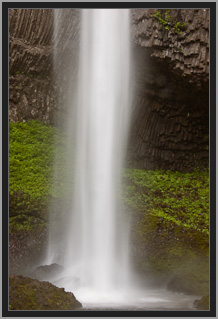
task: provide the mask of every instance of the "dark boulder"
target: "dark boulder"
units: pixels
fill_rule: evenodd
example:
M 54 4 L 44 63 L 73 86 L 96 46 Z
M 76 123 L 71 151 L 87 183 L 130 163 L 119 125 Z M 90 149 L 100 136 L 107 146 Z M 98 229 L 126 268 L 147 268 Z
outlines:
M 196 310 L 209 310 L 209 295 L 207 295 L 203 297 L 199 300 L 195 300 L 194 302 L 194 306 L 198 309 Z
M 76 300 L 72 292 L 65 292 L 64 288 L 59 288 L 55 286 L 48 282 L 41 282 L 37 280 L 26 277 L 20 276 L 13 276 L 13 275 L 9 277 L 9 309 L 12 310 L 76 310 L 82 308 L 82 304 Z

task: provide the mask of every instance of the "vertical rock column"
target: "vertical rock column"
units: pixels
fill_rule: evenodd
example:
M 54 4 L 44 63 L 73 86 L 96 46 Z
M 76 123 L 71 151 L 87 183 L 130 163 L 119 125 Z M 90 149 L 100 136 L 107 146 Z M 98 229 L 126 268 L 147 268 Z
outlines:
M 26 121 L 32 119 L 38 119 L 46 122 L 50 122 L 52 117 L 52 110 L 54 105 L 52 81 L 52 49 L 53 27 L 53 10 L 47 9 L 9 9 L 9 103 L 10 101 L 9 118 L 12 121 Z

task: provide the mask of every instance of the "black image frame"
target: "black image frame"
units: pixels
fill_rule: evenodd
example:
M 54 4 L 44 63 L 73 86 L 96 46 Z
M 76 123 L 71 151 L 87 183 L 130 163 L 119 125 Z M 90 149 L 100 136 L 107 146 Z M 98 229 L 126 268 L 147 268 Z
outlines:
M 3 94 L 2 105 L 2 145 L 3 155 L 2 162 L 3 182 L 2 199 L 3 203 L 2 208 L 2 258 L 3 262 L 2 269 L 2 317 L 89 317 L 109 317 L 113 316 L 120 317 L 216 317 L 216 245 L 215 241 L 216 237 L 216 27 L 216 2 L 162 2 L 125 2 L 106 2 L 102 3 L 94 2 L 19 2 L 2 2 L 2 32 L 3 36 L 2 79 L 2 90 Z M 129 9 L 134 8 L 144 9 L 155 8 L 187 8 L 210 8 L 210 148 L 209 146 L 210 154 L 210 311 L 84 311 L 50 311 L 8 310 L 9 301 L 8 292 L 8 280 L 9 276 L 8 269 L 8 211 L 8 156 L 9 152 L 8 139 L 9 98 L 8 93 L 9 88 L 8 81 L 8 63 L 9 57 L 8 44 L 8 9 L 15 8 L 19 9 L 26 8 L 36 9 L 43 8 L 53 9 L 58 8 L 76 8 L 80 9 L 109 8 L 125 8 Z

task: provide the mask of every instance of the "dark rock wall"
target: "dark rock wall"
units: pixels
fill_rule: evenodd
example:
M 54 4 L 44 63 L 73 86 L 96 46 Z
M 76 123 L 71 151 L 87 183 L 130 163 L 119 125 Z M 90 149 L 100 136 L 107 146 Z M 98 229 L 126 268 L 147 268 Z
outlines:
M 174 9 L 169 11 L 152 9 L 133 9 L 132 13 L 135 71 L 133 75 L 134 87 L 134 94 L 132 119 L 128 151 L 128 158 L 135 166 L 148 169 L 160 168 L 178 170 L 189 170 L 196 166 L 204 167 L 208 165 L 209 111 L 209 11 L 205 9 Z M 11 121 L 26 121 L 30 119 L 39 119 L 46 122 L 54 123 L 56 118 L 61 124 L 67 115 L 67 111 L 64 107 L 69 101 L 69 91 L 76 88 L 77 78 L 79 28 L 80 22 L 80 10 L 20 9 L 10 9 L 9 14 L 10 70 L 9 95 L 10 103 L 9 116 Z M 66 80 L 71 73 L 70 81 Z M 160 22 L 167 20 L 167 24 Z
M 195 82 L 200 88 L 202 84 L 201 82 L 207 82 L 209 78 L 209 9 L 172 9 L 168 10 L 158 9 L 133 9 L 132 14 L 135 37 L 135 42 L 142 47 L 148 48 L 152 48 L 151 57 L 152 57 L 170 64 L 170 68 L 172 72 L 183 76 L 183 77 L 187 76 L 187 81 L 191 83 Z
M 10 105 L 9 114 L 10 121 L 26 121 L 30 119 L 38 119 L 49 122 L 52 114 L 52 109 L 54 104 L 53 87 L 51 82 L 52 62 L 52 48 L 53 26 L 53 10 L 47 9 L 10 9 L 9 12 L 9 101 Z
M 152 169 L 156 168 L 178 170 L 191 170 L 195 167 L 207 167 L 209 156 L 208 146 L 209 138 L 209 77 L 208 73 L 209 57 L 209 28 L 209 14 L 208 10 L 170 10 L 169 14 L 171 19 L 166 30 L 161 22 L 153 16 L 157 11 L 156 9 L 144 10 L 137 9 L 132 11 L 135 46 L 134 50 L 135 72 L 135 98 L 133 107 L 132 124 L 129 146 L 129 159 L 133 165 L 141 168 Z M 178 33 L 172 28 L 176 25 L 175 21 L 179 21 L 179 25 L 187 23 L 184 29 Z M 166 10 L 158 10 L 164 20 Z
M 56 117 L 63 120 L 64 112 L 63 108 L 67 93 L 68 88 L 66 80 L 66 75 L 71 64 L 73 69 L 71 73 L 75 76 L 76 68 L 76 63 L 72 63 L 77 51 L 78 44 L 79 14 L 78 10 L 27 9 L 9 9 L 9 106 L 9 119 L 14 122 L 19 121 L 26 121 L 32 119 L 38 119 L 50 123 L 54 122 Z

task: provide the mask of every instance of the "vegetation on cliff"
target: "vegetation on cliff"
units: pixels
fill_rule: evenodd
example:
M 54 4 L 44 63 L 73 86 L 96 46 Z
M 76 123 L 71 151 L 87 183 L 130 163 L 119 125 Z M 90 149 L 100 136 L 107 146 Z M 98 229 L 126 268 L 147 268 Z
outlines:
M 209 173 L 207 168 L 204 172 L 197 169 L 190 173 L 186 173 L 167 171 L 161 171 L 157 170 L 153 171 L 147 171 L 139 169 L 128 169 L 124 172 L 124 176 L 127 182 L 127 185 L 123 194 L 124 201 L 130 206 L 141 210 L 159 219 L 163 226 L 169 222 L 176 227 L 180 227 L 188 231 L 196 231 L 200 233 L 203 239 L 209 235 Z
M 209 285 L 209 173 L 207 169 L 205 171 L 195 170 L 191 173 L 186 173 L 167 171 L 147 171 L 139 169 L 125 169 L 124 176 L 125 185 L 122 197 L 132 223 L 131 233 L 135 267 L 141 272 L 150 276 L 152 274 L 157 282 L 168 282 L 168 288 L 172 290 L 199 295 L 208 295 Z
M 26 123 L 21 122 L 15 123 L 10 123 L 9 130 L 9 192 L 10 198 L 9 202 L 10 222 L 10 231 L 30 231 L 34 226 L 44 226 L 47 218 L 46 214 L 49 202 L 54 198 L 65 198 L 69 188 L 63 185 L 63 179 L 68 187 L 69 173 L 67 167 L 63 163 L 67 156 L 66 141 L 63 134 L 50 125 L 41 123 L 37 121 L 30 121 Z M 56 167 L 59 172 L 60 180 L 57 175 L 53 176 L 53 167 L 54 155 Z
M 209 178 L 208 169 L 200 171 L 196 169 L 191 173 L 186 173 L 167 171 L 148 171 L 132 168 L 123 170 L 123 184 L 121 194 L 121 198 L 124 204 L 125 213 L 131 222 L 131 248 L 134 259 L 134 265 L 140 273 L 154 277 L 158 283 L 168 279 L 168 289 L 199 295 L 207 295 L 209 287 Z M 46 228 L 48 205 L 52 200 L 56 200 L 57 213 L 62 214 L 61 209 L 58 209 L 61 201 L 71 201 L 71 195 L 72 177 L 69 173 L 69 166 L 66 160 L 69 156 L 67 149 L 67 142 L 65 136 L 52 126 L 35 121 L 30 121 L 26 123 L 10 123 L 9 150 L 10 150 L 9 165 L 10 218 L 10 240 L 15 245 L 19 243 L 14 239 L 13 234 L 27 233 L 28 242 L 30 234 L 36 236 L 35 229 Z M 54 157 L 58 174 L 53 174 L 53 163 Z
M 170 30 L 175 32 L 178 34 L 180 34 L 181 30 L 184 30 L 188 23 L 184 23 L 183 21 L 177 21 L 177 19 L 173 18 L 170 14 L 171 9 L 167 9 L 165 10 L 157 10 L 153 15 L 154 19 L 155 17 L 163 27 L 166 30 Z

